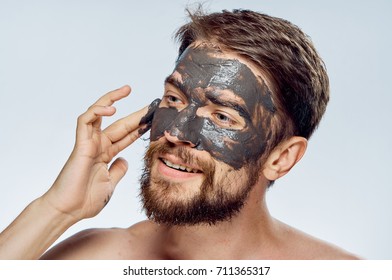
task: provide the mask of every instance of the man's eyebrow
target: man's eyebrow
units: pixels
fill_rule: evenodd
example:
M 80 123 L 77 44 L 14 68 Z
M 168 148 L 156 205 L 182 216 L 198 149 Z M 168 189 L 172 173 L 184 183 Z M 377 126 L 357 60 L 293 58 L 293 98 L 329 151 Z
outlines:
M 185 89 L 183 84 L 177 79 L 174 77 L 172 76 L 174 75 L 170 75 L 165 79 L 164 84 L 168 84 L 167 83 L 172 85 L 177 88 L 182 92 L 184 92 Z
M 209 94 L 207 92 L 206 96 L 212 103 L 225 107 L 232 108 L 238 112 L 240 116 L 248 120 L 249 121 L 253 120 L 252 119 L 250 114 L 246 108 L 240 104 L 236 102 L 219 98 L 220 97 L 215 95 Z

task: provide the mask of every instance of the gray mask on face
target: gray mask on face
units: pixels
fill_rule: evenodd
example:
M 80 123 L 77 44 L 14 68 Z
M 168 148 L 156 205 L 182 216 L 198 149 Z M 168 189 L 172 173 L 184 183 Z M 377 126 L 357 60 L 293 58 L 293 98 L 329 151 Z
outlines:
M 152 123 L 151 134 L 151 141 L 155 141 L 164 135 L 165 131 L 183 141 L 189 142 L 198 150 L 206 151 L 217 160 L 225 163 L 236 169 L 242 168 L 243 164 L 256 162 L 261 156 L 265 149 L 265 144 L 269 136 L 267 134 L 271 118 L 275 112 L 275 108 L 273 104 L 270 91 L 261 77 L 257 78 L 247 66 L 236 59 L 221 58 L 218 51 L 206 47 L 188 48 L 179 59 L 173 73 L 179 74 L 182 79 L 175 79 L 173 74 L 166 79 L 174 84 L 186 96 L 188 105 L 180 111 L 175 108 L 160 107 L 156 109 Z M 197 115 L 197 110 L 207 105 L 207 101 L 236 110 L 246 123 L 242 129 L 233 129 L 220 126 L 210 118 Z M 228 102 L 225 98 L 220 97 L 226 93 L 222 91 L 229 91 L 235 95 L 237 101 Z

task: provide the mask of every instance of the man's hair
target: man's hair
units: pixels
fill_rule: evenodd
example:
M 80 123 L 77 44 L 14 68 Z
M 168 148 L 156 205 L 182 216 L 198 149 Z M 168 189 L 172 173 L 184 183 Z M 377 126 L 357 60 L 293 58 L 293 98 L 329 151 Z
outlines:
M 325 111 L 329 98 L 329 82 L 324 63 L 315 49 L 309 37 L 296 26 L 286 20 L 247 10 L 233 10 L 232 12 L 225 10 L 219 13 L 205 14 L 200 8 L 194 12 L 188 11 L 191 21 L 179 28 L 175 36 L 180 43 L 179 56 L 183 53 L 185 49 L 195 41 L 211 42 L 223 50 L 232 51 L 247 60 L 253 62 L 272 84 L 272 98 L 277 111 L 272 119 L 271 138 L 267 146 L 269 151 L 282 141 L 292 136 L 301 136 L 308 139 L 317 127 Z

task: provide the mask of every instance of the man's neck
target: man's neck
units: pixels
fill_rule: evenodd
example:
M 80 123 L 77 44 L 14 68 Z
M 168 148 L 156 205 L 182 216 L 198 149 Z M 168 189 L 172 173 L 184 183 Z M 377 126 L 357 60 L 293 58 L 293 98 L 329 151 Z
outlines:
M 227 222 L 221 222 L 214 225 L 180 226 L 164 226 L 164 239 L 162 251 L 166 259 L 245 259 L 260 258 L 260 254 L 264 247 L 267 250 L 273 243 L 274 231 L 274 221 L 268 212 L 265 200 L 265 192 L 254 188 L 240 213 Z

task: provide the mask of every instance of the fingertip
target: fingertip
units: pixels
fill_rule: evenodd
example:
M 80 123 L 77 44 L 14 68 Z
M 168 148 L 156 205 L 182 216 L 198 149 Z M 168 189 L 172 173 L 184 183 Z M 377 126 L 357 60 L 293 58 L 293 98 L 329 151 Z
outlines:
M 131 93 L 132 89 L 129 84 L 128 86 L 127 84 L 123 86 L 120 88 L 125 93 L 127 94 L 125 95 L 129 95 Z
M 116 185 L 126 173 L 128 169 L 128 162 L 123 158 L 119 157 L 113 162 L 109 169 L 110 175 L 111 173 L 112 182 Z
M 105 106 L 106 110 L 107 109 L 110 116 L 116 113 L 116 109 L 117 111 L 116 107 L 112 106 Z
M 128 161 L 122 157 L 119 157 L 118 160 L 123 165 L 125 169 L 128 169 Z
M 126 160 L 122 157 L 118 157 L 114 162 L 114 164 L 118 166 L 124 173 L 125 175 L 125 173 L 128 169 L 128 164 L 127 160 Z
M 145 112 L 144 115 L 141 119 L 139 125 L 147 124 L 149 126 L 151 125 L 155 112 L 159 105 L 161 101 L 161 99 L 157 98 L 148 106 L 147 106 L 140 111 Z

